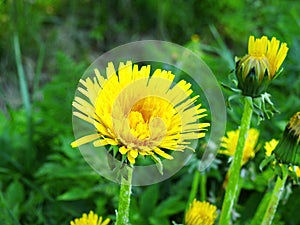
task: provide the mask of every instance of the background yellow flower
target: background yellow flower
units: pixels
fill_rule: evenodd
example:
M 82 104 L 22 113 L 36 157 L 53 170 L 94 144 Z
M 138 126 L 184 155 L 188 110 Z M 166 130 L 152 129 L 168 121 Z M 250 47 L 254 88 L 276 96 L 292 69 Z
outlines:
M 110 221 L 110 219 L 108 218 L 104 220 L 92 211 L 90 211 L 88 215 L 85 213 L 83 214 L 81 218 L 77 218 L 69 223 L 71 224 L 69 225 L 108 225 Z
M 248 134 L 243 151 L 242 164 L 243 166 L 250 159 L 254 157 L 257 150 L 257 144 L 259 136 L 259 132 L 258 130 L 254 128 L 250 128 Z M 234 130 L 236 131 L 230 131 L 225 134 L 227 135 L 222 138 L 221 147 L 224 149 L 220 149 L 219 152 L 220 154 L 224 154 L 229 156 L 233 156 L 237 146 L 239 134 L 239 130 Z
M 208 202 L 204 202 L 198 201 L 194 199 L 190 206 L 185 215 L 185 225 L 213 225 L 217 217 L 217 207 L 213 205 Z

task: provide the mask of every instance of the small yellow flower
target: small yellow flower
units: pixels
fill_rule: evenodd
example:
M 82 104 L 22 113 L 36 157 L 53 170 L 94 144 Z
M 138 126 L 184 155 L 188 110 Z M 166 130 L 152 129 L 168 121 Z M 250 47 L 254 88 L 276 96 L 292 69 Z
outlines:
M 253 128 L 249 128 L 248 135 L 246 139 L 245 144 L 243 151 L 242 164 L 243 166 L 250 159 L 254 157 L 257 150 L 256 147 L 258 141 L 259 135 L 259 131 Z M 231 131 L 227 132 L 227 136 L 224 136 L 222 139 L 221 145 L 224 149 L 219 150 L 219 154 L 224 154 L 230 156 L 234 156 L 235 151 L 237 146 L 239 134 L 239 130 L 234 130 L 236 131 Z
M 190 205 L 185 215 L 185 225 L 213 225 L 217 217 L 217 207 L 207 202 L 201 202 L 194 199 L 192 203 Z
M 297 166 L 296 165 L 296 170 L 295 170 L 297 177 L 300 177 L 300 168 Z
M 275 79 L 278 74 L 279 69 L 287 55 L 288 48 L 286 43 L 281 43 L 274 37 L 270 40 L 265 36 L 255 39 L 254 36 L 250 36 L 248 44 L 248 54 L 241 58 L 236 58 L 236 73 L 238 80 L 238 87 L 242 90 L 243 94 L 248 96 L 257 97 L 265 91 L 267 87 L 271 80 Z
M 265 143 L 264 147 L 266 152 L 266 156 L 269 156 L 267 157 L 271 156 L 271 155 L 273 151 L 276 147 L 279 141 L 275 139 L 270 140 L 272 141 L 266 142 Z
M 108 218 L 103 221 L 102 217 L 100 217 L 92 211 L 90 211 L 88 215 L 85 212 L 80 219 L 77 218 L 73 221 L 70 222 L 70 225 L 108 225 L 110 221 L 110 219 Z
M 138 155 L 149 156 L 156 162 L 160 162 L 160 157 L 167 159 L 172 159 L 171 151 L 183 151 L 187 148 L 189 148 L 190 140 L 198 139 L 204 137 L 206 129 L 210 123 L 200 123 L 199 119 L 205 116 L 206 109 L 201 108 L 201 104 L 195 104 L 199 96 L 189 97 L 193 92 L 190 88 L 192 85 L 183 80 L 180 81 L 174 85 L 174 81 L 175 75 L 168 71 L 158 69 L 150 76 L 150 65 L 139 68 L 128 61 L 126 64 L 120 63 L 118 72 L 116 71 L 113 64 L 109 62 L 106 72 L 106 78 L 101 75 L 99 70 L 95 69 L 95 78 L 91 78 L 81 79 L 77 95 L 73 102 L 74 111 L 73 115 L 93 125 L 95 129 L 95 132 L 80 138 L 72 143 L 72 147 L 77 147 L 87 143 L 92 142 L 95 147 L 110 145 L 119 147 L 119 153 L 126 156 L 130 164 L 135 164 Z

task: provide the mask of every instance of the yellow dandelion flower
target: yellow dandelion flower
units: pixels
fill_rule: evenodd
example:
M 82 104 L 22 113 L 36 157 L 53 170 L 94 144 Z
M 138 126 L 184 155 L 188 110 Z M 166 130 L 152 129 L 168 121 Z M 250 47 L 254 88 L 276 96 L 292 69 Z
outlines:
M 297 165 L 295 170 L 297 177 L 300 177 L 300 169 Z
M 266 142 L 265 143 L 264 147 L 266 152 L 266 156 L 269 156 L 267 157 L 271 156 L 271 155 L 273 151 L 276 147 L 279 141 L 275 139 L 270 140 L 272 141 Z
M 81 79 L 78 90 L 84 97 L 76 96 L 73 103 L 74 110 L 73 115 L 91 124 L 95 127 L 95 132 L 80 138 L 72 143 L 72 147 L 76 147 L 91 142 L 96 147 L 108 145 L 118 146 L 119 153 L 126 156 L 130 164 L 134 164 L 138 155 L 149 156 L 153 158 L 155 162 L 160 162 L 160 157 L 167 159 L 172 159 L 171 151 L 183 151 L 188 148 L 191 140 L 201 138 L 205 136 L 205 128 L 209 126 L 209 123 L 199 123 L 199 119 L 205 116 L 206 109 L 201 108 L 201 104 L 194 105 L 199 96 L 190 97 L 193 92 L 191 89 L 191 84 L 183 80 L 174 85 L 175 75 L 168 71 L 158 69 L 150 76 L 150 65 L 144 66 L 139 69 L 138 65 L 134 65 L 129 61 L 125 64 L 121 62 L 118 71 L 116 71 L 113 64 L 109 63 L 106 70 L 106 78 L 101 75 L 99 70 L 95 69 L 95 78 L 91 78 Z
M 255 39 L 254 36 L 250 36 L 248 43 L 248 54 L 241 58 L 236 58 L 236 73 L 238 80 L 238 87 L 242 90 L 243 94 L 249 96 L 256 97 L 263 93 L 266 89 L 270 81 L 274 79 L 277 75 L 281 65 L 286 57 L 288 50 L 287 43 L 281 43 L 274 37 L 270 40 L 265 36 Z
M 73 221 L 70 222 L 70 225 L 108 225 L 110 221 L 110 219 L 108 218 L 104 220 L 92 211 L 90 211 L 88 215 L 85 212 L 80 219 L 77 218 Z
M 250 159 L 254 157 L 257 150 L 256 147 L 258 141 L 259 135 L 259 131 L 253 128 L 249 128 L 248 134 L 243 151 L 242 164 L 243 166 Z M 221 147 L 225 148 L 220 150 L 219 151 L 220 154 L 224 154 L 230 156 L 234 156 L 235 151 L 237 146 L 239 134 L 239 130 L 234 130 L 236 131 L 230 131 L 226 133 L 227 135 L 222 138 Z
M 194 199 L 192 203 L 190 205 L 185 215 L 185 225 L 213 225 L 217 217 L 217 207 L 207 202 L 201 202 Z

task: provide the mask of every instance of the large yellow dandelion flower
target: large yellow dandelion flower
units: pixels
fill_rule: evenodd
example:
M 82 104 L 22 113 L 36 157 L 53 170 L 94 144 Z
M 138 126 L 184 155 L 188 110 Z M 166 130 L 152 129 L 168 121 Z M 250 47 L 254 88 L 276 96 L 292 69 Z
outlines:
M 213 225 L 217 217 L 217 207 L 207 202 L 201 202 L 194 199 L 192 203 L 190 205 L 185 215 L 185 225 Z
M 257 150 L 256 147 L 258 141 L 259 135 L 259 131 L 253 128 L 249 128 L 248 134 L 243 151 L 242 164 L 243 166 L 250 159 L 254 157 Z M 231 131 L 227 132 L 227 136 L 222 137 L 221 147 L 223 147 L 223 149 L 219 150 L 219 154 L 224 154 L 230 156 L 234 156 L 235 151 L 237 146 L 239 134 L 239 130 L 234 130 L 236 131 Z
M 110 221 L 110 219 L 108 218 L 104 220 L 92 211 L 90 211 L 88 215 L 85 212 L 80 219 L 77 218 L 73 221 L 70 222 L 70 225 L 108 225 Z
M 254 97 L 258 96 L 265 91 L 270 81 L 274 79 L 278 73 L 279 69 L 287 55 L 288 48 L 286 43 L 282 43 L 274 37 L 270 40 L 265 36 L 255 39 L 254 36 L 250 36 L 248 43 L 248 54 L 241 58 L 237 58 L 236 63 L 236 73 L 238 80 L 238 87 L 242 90 L 244 95 L 248 95 Z
M 91 142 L 96 147 L 108 145 L 117 146 L 119 150 L 119 153 L 126 156 L 130 164 L 134 164 L 138 155 L 147 156 L 151 156 L 155 162 L 160 162 L 160 157 L 167 159 L 173 159 L 171 151 L 183 151 L 189 147 L 191 140 L 201 138 L 205 136 L 204 132 L 210 123 L 199 123 L 199 119 L 205 116 L 205 109 L 201 108 L 201 104 L 196 104 L 197 96 L 191 97 L 192 92 L 191 85 L 183 80 L 175 84 L 173 82 L 175 75 L 168 71 L 157 69 L 150 77 L 150 65 L 144 66 L 139 69 L 138 65 L 134 65 L 129 61 L 125 64 L 121 62 L 118 71 L 116 71 L 113 64 L 109 63 L 106 70 L 106 77 L 102 76 L 97 68 L 95 71 L 95 78 L 91 78 L 81 79 L 78 90 L 83 96 L 76 95 L 73 104 L 74 110 L 73 115 L 93 125 L 95 129 L 95 132 L 80 138 L 72 143 L 72 147 L 76 147 Z

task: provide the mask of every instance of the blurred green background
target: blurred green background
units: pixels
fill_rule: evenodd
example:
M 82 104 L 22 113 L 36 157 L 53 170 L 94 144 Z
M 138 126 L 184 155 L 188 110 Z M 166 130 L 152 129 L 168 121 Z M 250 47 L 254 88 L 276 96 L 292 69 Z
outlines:
M 259 125 L 261 149 L 253 160 L 244 167 L 243 187 L 235 216 L 235 224 L 247 224 L 251 219 L 261 198 L 272 183 L 272 171 L 259 172 L 258 165 L 264 157 L 263 145 L 264 141 L 279 137 L 291 115 L 300 110 L 300 78 L 300 4 L 296 1 L 239 0 L 201 1 L 192 0 L 164 1 L 154 0 L 94 1 L 90 0 L 76 1 L 42 0 L 0 0 L 0 168 L 0 224 L 48 225 L 67 224 L 75 217 L 80 217 L 82 213 L 91 210 L 114 220 L 118 201 L 119 186 L 101 177 L 88 166 L 77 149 L 71 149 L 70 144 L 73 140 L 71 106 L 77 84 L 84 71 L 98 56 L 115 47 L 133 41 L 151 39 L 170 41 L 190 48 L 204 60 L 212 70 L 220 82 L 230 83 L 228 75 L 234 68 L 234 55 L 241 56 L 246 53 L 249 35 L 275 37 L 287 43 L 290 50 L 284 65 L 284 73 L 268 87 L 274 103 L 280 112 L 270 120 L 264 121 Z M 174 221 L 181 224 L 190 191 L 197 158 L 169 180 L 147 187 L 134 187 L 132 196 L 131 217 L 132 225 L 167 225 Z M 221 209 L 224 192 L 222 186 L 228 166 L 227 158 L 220 155 L 211 168 L 205 172 L 206 184 L 206 199 Z M 278 210 L 274 224 L 299 224 L 300 189 L 291 183 L 285 190 L 285 197 Z M 233 110 L 228 110 L 227 130 L 237 129 L 240 120 L 242 104 L 237 100 L 232 103 Z M 224 90 L 225 99 L 232 94 Z M 253 126 L 258 126 L 254 120 Z

